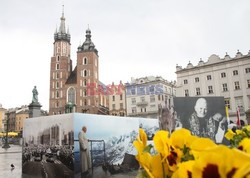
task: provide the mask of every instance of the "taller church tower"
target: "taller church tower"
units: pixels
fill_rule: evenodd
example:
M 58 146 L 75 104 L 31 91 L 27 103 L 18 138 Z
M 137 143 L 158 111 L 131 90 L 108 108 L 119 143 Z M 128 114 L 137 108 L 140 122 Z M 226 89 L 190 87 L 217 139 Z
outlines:
M 70 58 L 70 36 L 69 31 L 65 29 L 65 23 L 64 12 L 62 12 L 60 27 L 54 34 L 54 52 L 51 58 L 50 77 L 50 90 L 49 111 L 49 115 L 61 114 L 75 112 L 83 113 L 102 114 L 108 114 L 108 96 L 95 93 L 99 85 L 106 87 L 99 80 L 99 65 L 98 52 L 94 44 L 91 39 L 91 32 L 89 28 L 86 31 L 85 39 L 84 43 L 79 46 L 77 52 L 77 60 L 76 67 L 72 71 L 72 61 Z M 92 92 L 88 89 L 91 88 Z
M 72 71 L 72 62 L 70 58 L 70 34 L 68 29 L 66 33 L 64 12 L 62 12 L 62 15 L 60 19 L 61 21 L 59 29 L 55 31 L 54 36 L 54 45 L 53 56 L 51 57 L 50 74 L 50 89 L 49 110 L 49 115 L 55 114 L 59 114 L 64 113 L 65 109 L 66 101 L 66 97 L 65 84 Z

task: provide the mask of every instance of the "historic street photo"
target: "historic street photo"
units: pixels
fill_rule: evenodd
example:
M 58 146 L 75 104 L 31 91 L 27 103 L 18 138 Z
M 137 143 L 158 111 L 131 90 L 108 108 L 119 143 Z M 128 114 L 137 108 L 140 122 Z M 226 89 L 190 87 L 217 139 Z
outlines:
M 74 147 L 73 128 L 73 114 L 66 114 L 64 115 L 59 115 L 33 118 L 25 120 L 23 135 L 22 165 L 22 169 L 23 177 L 50 177 L 59 178 L 63 177 L 74 178 L 74 156 L 73 151 Z

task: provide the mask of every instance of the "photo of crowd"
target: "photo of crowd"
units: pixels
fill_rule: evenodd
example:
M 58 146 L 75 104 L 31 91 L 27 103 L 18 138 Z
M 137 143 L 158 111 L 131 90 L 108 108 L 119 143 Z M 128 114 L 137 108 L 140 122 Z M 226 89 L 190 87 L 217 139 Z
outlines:
M 73 178 L 74 164 L 74 151 L 73 124 L 73 120 L 72 115 L 57 116 L 43 117 L 27 119 L 25 122 L 25 125 L 23 133 L 22 168 L 23 177 L 50 177 L 59 178 L 64 177 Z

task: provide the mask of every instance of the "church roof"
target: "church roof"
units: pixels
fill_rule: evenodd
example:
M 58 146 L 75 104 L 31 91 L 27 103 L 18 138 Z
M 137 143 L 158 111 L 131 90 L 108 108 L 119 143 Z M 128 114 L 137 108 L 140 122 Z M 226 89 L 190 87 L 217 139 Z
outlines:
M 77 65 L 74 70 L 70 73 L 70 75 L 67 80 L 66 83 L 67 84 L 77 84 Z

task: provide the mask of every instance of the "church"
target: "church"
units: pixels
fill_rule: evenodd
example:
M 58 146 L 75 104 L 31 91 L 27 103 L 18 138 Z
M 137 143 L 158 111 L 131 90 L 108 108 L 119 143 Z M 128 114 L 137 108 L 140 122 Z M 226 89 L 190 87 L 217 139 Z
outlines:
M 89 28 L 86 30 L 85 41 L 78 47 L 77 52 L 77 59 L 75 68 L 73 70 L 71 56 L 71 45 L 70 41 L 71 37 L 68 28 L 66 31 L 65 24 L 65 19 L 63 11 L 60 20 L 60 27 L 54 32 L 53 55 L 51 58 L 50 69 L 50 86 L 49 109 L 49 115 L 52 115 L 75 112 L 82 113 L 100 114 L 107 115 L 108 113 L 108 96 L 102 95 L 95 95 L 91 94 L 88 90 L 88 86 L 101 86 L 104 88 L 106 86 L 99 81 L 99 60 L 98 51 L 95 46 L 91 39 L 91 31 Z

